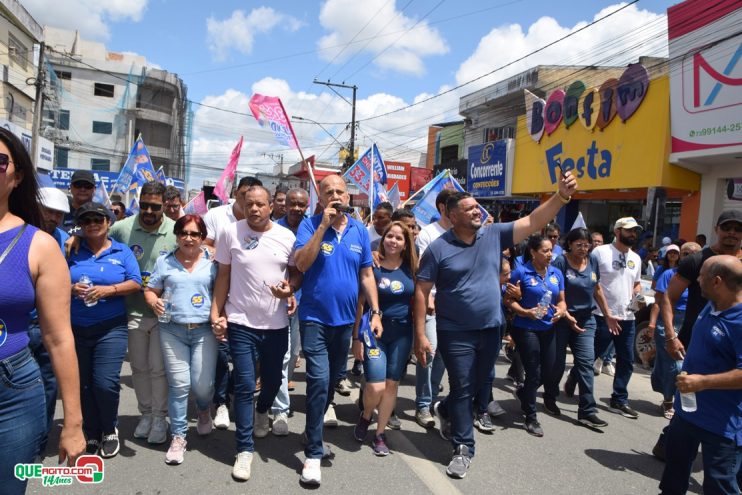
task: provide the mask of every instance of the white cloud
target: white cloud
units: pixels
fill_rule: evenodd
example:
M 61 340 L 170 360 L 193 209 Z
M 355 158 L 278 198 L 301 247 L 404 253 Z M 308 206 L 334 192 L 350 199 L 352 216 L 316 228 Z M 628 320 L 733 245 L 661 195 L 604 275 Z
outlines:
M 226 59 L 229 51 L 233 49 L 244 54 L 251 54 L 255 36 L 259 34 L 265 34 L 277 27 L 282 27 L 285 31 L 293 32 L 299 29 L 302 25 L 301 21 L 291 16 L 280 13 L 269 7 L 254 8 L 248 15 L 242 10 L 234 10 L 230 17 L 222 20 L 218 20 L 212 16 L 207 19 L 207 43 L 215 59 L 220 61 Z
M 148 4 L 148 0 L 55 0 L 24 0 L 23 5 L 35 19 L 40 24 L 71 30 L 78 30 L 82 37 L 102 41 L 108 40 L 110 36 L 109 23 L 127 21 L 140 22 Z
M 318 42 L 321 57 L 326 60 L 342 63 L 359 54 L 376 57 L 373 63 L 380 68 L 401 73 L 420 75 L 425 72 L 423 58 L 434 55 L 440 55 L 448 52 L 448 46 L 438 30 L 430 27 L 426 21 L 418 22 L 418 19 L 406 16 L 396 9 L 396 2 L 392 0 L 368 0 L 361 2 L 354 0 L 327 0 L 322 7 L 320 14 L 320 23 L 330 33 L 322 37 Z
M 466 93 L 488 86 L 540 64 L 547 65 L 624 65 L 645 55 L 667 56 L 667 39 L 665 15 L 638 9 L 634 4 L 597 24 L 525 59 L 467 86 Z M 485 74 L 586 26 L 588 22 L 580 22 L 571 28 L 562 26 L 553 18 L 544 15 L 525 30 L 518 24 L 505 25 L 494 29 L 481 39 L 474 53 L 462 63 L 456 74 L 456 82 L 460 84 Z M 606 7 L 594 15 L 593 20 L 600 18 L 624 5 L 617 4 Z

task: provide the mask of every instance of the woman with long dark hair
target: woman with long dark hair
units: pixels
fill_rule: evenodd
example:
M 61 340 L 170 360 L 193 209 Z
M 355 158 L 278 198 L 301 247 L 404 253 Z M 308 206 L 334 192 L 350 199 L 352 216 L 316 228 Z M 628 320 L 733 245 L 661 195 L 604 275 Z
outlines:
M 4 452 L 0 457 L 0 486 L 5 494 L 24 493 L 27 481 L 15 477 L 15 464 L 32 463 L 39 452 L 40 442 L 46 430 L 45 394 L 38 365 L 28 349 L 28 332 L 31 310 L 36 306 L 44 344 L 51 358 L 63 403 L 64 417 L 59 449 L 61 459 L 72 465 L 85 448 L 79 396 L 79 376 L 70 319 L 70 300 L 68 292 L 60 289 L 70 284 L 69 272 L 57 242 L 39 228 L 42 222 L 35 171 L 29 155 L 20 140 L 8 130 L 0 128 L 0 278 L 11 282 L 0 286 L 0 313 L 2 320 L 0 331 L 0 444 Z

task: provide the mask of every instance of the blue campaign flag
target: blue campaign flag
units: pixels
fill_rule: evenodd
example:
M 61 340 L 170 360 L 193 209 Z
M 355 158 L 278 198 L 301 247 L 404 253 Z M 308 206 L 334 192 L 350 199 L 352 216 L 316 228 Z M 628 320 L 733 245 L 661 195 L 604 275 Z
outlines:
M 123 193 L 130 189 L 132 181 L 136 181 L 142 184 L 151 180 L 155 180 L 155 171 L 152 165 L 150 157 L 140 135 L 135 142 L 126 161 L 122 167 L 118 177 L 110 193 L 118 192 Z
M 374 182 L 379 182 L 385 185 L 387 184 L 387 172 L 385 164 L 381 156 L 378 148 L 375 142 L 372 146 L 373 158 L 373 176 Z
M 379 204 L 383 202 L 388 202 L 389 200 L 388 194 L 386 190 L 384 185 L 379 182 L 374 182 L 373 195 L 373 210 L 375 211 Z
M 416 203 L 412 210 L 417 222 L 421 226 L 426 226 L 439 218 L 439 214 L 436 207 L 435 202 L 437 195 L 444 189 L 452 189 L 459 192 L 465 192 L 462 186 L 450 175 L 450 171 L 447 168 L 440 173 L 427 184 L 423 188 L 421 194 L 423 195 Z M 489 214 L 480 204 L 479 208 L 482 214 L 482 222 L 485 222 Z
M 159 182 L 168 185 L 166 182 L 167 178 L 165 175 L 164 171 L 162 166 L 155 172 L 156 180 Z
M 343 179 L 349 180 L 357 186 L 361 192 L 371 197 L 371 183 L 372 178 L 371 173 L 371 156 L 372 149 L 370 148 L 343 174 Z
M 388 196 L 388 200 L 396 210 L 402 202 L 401 201 L 398 183 L 395 183 L 389 190 L 387 194 Z
M 140 186 L 151 181 L 159 181 L 158 176 L 151 161 L 150 156 L 143 142 L 142 141 L 141 146 L 138 150 L 137 165 L 135 177 Z
M 138 201 L 136 197 L 133 197 L 130 202 L 129 206 L 127 210 L 128 215 L 133 215 L 138 214 L 140 210 Z

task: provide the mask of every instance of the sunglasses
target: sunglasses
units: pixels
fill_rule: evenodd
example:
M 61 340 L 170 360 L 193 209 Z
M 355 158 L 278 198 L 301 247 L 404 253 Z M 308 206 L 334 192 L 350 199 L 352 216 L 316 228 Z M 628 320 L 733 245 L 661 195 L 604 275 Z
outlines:
M 12 159 L 11 161 L 9 155 L 2 153 L 0 153 L 0 173 L 6 173 L 8 167 L 10 163 L 13 163 Z
M 117 214 L 123 213 L 123 211 L 115 208 L 111 210 L 114 215 L 119 215 Z
M 202 236 L 201 232 L 195 231 L 182 231 L 178 233 L 178 236 L 183 239 L 189 238 L 198 239 L 202 238 Z
M 729 223 L 723 224 L 718 226 L 719 229 L 725 232 L 727 232 L 734 231 L 738 233 L 742 233 L 742 224 L 729 222 L 731 223 Z
M 94 189 L 95 186 L 87 182 L 81 181 L 77 181 L 79 182 L 72 183 L 72 186 L 79 189 Z M 2 161 L 1 156 L 0 158 L 0 164 Z
M 104 223 L 105 217 L 98 215 L 90 215 L 92 216 L 87 216 L 80 219 L 79 222 L 82 226 L 85 226 L 93 224 L 100 225 Z
M 161 210 L 163 206 L 163 204 L 142 202 L 139 205 L 141 211 L 152 210 L 150 211 L 156 212 Z

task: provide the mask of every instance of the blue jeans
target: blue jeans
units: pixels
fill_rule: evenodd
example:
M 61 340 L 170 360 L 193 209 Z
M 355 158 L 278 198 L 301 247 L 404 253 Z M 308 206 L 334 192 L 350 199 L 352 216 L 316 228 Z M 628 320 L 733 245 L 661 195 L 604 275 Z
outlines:
M 556 392 L 548 384 L 553 383 L 552 375 L 556 356 L 556 333 L 554 329 L 536 331 L 527 329 L 512 327 L 511 334 L 516 344 L 516 349 L 521 358 L 525 373 L 524 385 L 518 392 L 521 404 L 521 408 L 527 421 L 532 421 L 537 419 L 536 406 L 537 389 L 543 384 L 545 388 L 544 395 L 544 400 L 555 400 L 558 393 L 558 385 Z
M 352 324 L 339 326 L 327 326 L 311 321 L 301 321 L 300 325 L 301 343 L 306 362 L 306 433 L 308 442 L 305 448 L 305 457 L 313 459 L 320 459 L 323 454 L 322 436 L 323 432 L 323 420 L 324 414 L 334 397 L 334 380 L 347 364 L 347 355 L 352 333 Z
M 673 400 L 676 389 L 676 378 L 682 367 L 682 361 L 677 361 L 668 354 L 665 345 L 665 328 L 661 318 L 658 318 L 654 336 L 656 352 L 654 365 L 651 376 L 651 384 L 654 391 L 662 394 L 665 401 L 669 401 Z M 683 311 L 674 310 L 674 315 L 673 322 L 674 328 L 682 328 L 685 312 Z
M 228 322 L 228 337 L 234 370 L 234 389 L 236 437 L 237 452 L 254 452 L 253 429 L 253 406 L 256 381 L 256 366 L 259 355 L 260 361 L 261 391 L 255 409 L 259 413 L 267 413 L 273 402 L 281 384 L 283 358 L 288 348 L 288 327 L 272 330 L 260 330 Z
M 573 315 L 577 321 L 577 325 L 586 331 L 582 333 L 575 332 L 563 318 L 556 325 L 556 354 L 554 370 L 551 376 L 552 380 L 548 387 L 550 395 L 559 396 L 559 384 L 564 373 L 566 358 L 566 349 L 568 344 L 572 351 L 574 363 L 568 378 L 577 384 L 579 392 L 578 418 L 583 418 L 596 413 L 596 404 L 593 393 L 594 381 L 594 375 L 593 364 L 595 360 L 594 350 L 596 327 L 595 318 L 591 313 Z
M 416 410 L 429 409 L 437 396 L 444 373 L 445 369 L 440 353 L 436 352 L 438 339 L 436 329 L 436 322 L 435 315 L 426 315 L 425 329 L 425 333 L 432 347 L 434 357 L 431 363 L 430 360 L 424 368 L 419 362 L 416 366 Z
M 39 366 L 44 387 L 46 402 L 47 427 L 46 432 L 40 446 L 40 454 L 43 455 L 46 449 L 48 434 L 51 430 L 53 424 L 57 395 L 57 381 L 52 368 L 50 357 L 43 344 L 40 328 L 38 323 L 32 323 L 29 328 L 29 347 Z
M 20 481 L 14 477 L 14 467 L 16 463 L 31 463 L 40 452 L 39 447 L 46 430 L 46 417 L 45 408 L 40 406 L 45 402 L 45 393 L 39 368 L 30 351 L 26 348 L 0 362 L 0 444 L 4 452 L 0 456 L 0 490 L 5 494 L 13 495 L 25 493 L 27 481 Z
M 208 411 L 214 391 L 214 380 L 218 350 L 218 345 L 208 322 L 190 330 L 185 326 L 172 322 L 160 324 L 160 338 L 164 363 L 169 385 L 168 404 L 168 412 L 171 422 L 171 435 L 185 437 L 188 429 L 187 414 L 189 392 L 193 390 L 198 411 Z
M 83 419 L 83 430 L 88 439 L 99 439 L 104 434 L 113 433 L 117 425 L 120 394 L 120 374 L 127 347 L 128 327 L 125 319 L 115 319 L 106 321 L 91 327 L 73 327 L 80 374 L 81 400 Z
M 673 495 L 685 494 L 688 488 L 692 467 L 699 445 L 701 446 L 704 470 L 703 493 L 707 495 L 728 494 L 739 494 L 741 481 L 739 472 L 742 461 L 742 446 L 737 446 L 734 441 L 702 429 L 675 415 L 667 430 L 665 442 L 666 465 L 659 486 L 662 494 Z
M 234 393 L 234 384 L 232 374 L 229 369 L 230 353 L 229 343 L 226 341 L 218 341 L 218 352 L 215 375 L 215 385 L 214 396 L 212 400 L 216 407 L 223 405 L 229 407 L 231 403 L 229 395 Z
M 363 365 L 367 383 L 378 383 L 387 380 L 399 382 L 404 372 L 409 356 L 412 345 L 412 321 L 402 322 L 390 319 L 384 317 L 382 324 L 384 329 L 381 339 L 377 339 L 377 349 L 364 348 L 364 358 Z
M 288 349 L 283 359 L 282 378 L 281 385 L 272 406 L 271 411 L 274 415 L 282 412 L 288 414 L 290 410 L 290 399 L 288 387 L 288 383 L 292 378 L 296 363 L 300 353 L 301 347 L 299 328 L 298 314 L 294 313 L 289 319 L 289 338 Z
M 493 366 L 491 372 L 486 379 L 477 393 L 474 400 L 474 406 L 477 414 L 482 414 L 486 412 L 489 403 L 492 399 L 492 387 L 495 376 L 495 366 Z M 502 345 L 502 337 L 506 329 L 506 324 L 496 328 L 498 333 L 495 354 L 495 362 L 497 361 Z
M 454 449 L 461 445 L 466 445 L 469 449 L 470 456 L 474 457 L 475 447 L 473 432 L 473 399 L 482 386 L 489 378 L 495 363 L 499 342 L 499 329 L 496 327 L 479 330 L 469 331 L 443 331 L 438 333 L 438 349 L 448 370 L 450 393 L 441 404 L 442 414 L 451 421 L 452 444 Z
M 634 352 L 635 320 L 618 320 L 621 327 L 621 331 L 618 335 L 614 335 L 609 332 L 605 319 L 601 316 L 595 315 L 596 323 L 595 355 L 602 356 L 612 341 L 615 345 L 616 357 L 616 371 L 613 382 L 613 392 L 611 396 L 611 401 L 620 404 L 628 404 L 628 392 L 627 387 L 633 373 Z

